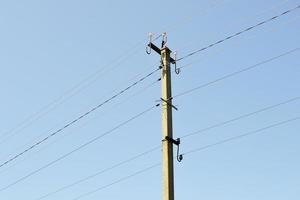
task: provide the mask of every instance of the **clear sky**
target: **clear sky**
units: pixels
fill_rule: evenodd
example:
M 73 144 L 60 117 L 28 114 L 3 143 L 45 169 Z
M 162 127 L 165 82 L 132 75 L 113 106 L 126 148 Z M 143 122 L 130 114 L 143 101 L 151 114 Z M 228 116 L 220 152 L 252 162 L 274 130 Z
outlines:
M 1 93 L 0 116 L 0 158 L 1 164 L 45 137 L 158 67 L 159 57 L 155 52 L 147 56 L 145 49 L 148 33 L 152 31 L 157 36 L 166 30 L 168 36 L 167 46 L 181 56 L 201 48 L 299 5 L 300 1 L 292 0 L 241 1 L 233 0 L 198 1 L 168 1 L 62 0 L 26 1 L 16 0 L 2 1 L 0 3 L 0 89 Z M 158 72 L 138 85 L 50 139 L 0 168 L 0 200 L 34 200 L 46 194 L 132 157 L 160 144 L 161 138 L 161 108 L 156 108 L 90 145 L 8 188 L 1 190 L 5 187 L 114 127 L 157 103 L 160 98 L 160 84 L 149 85 L 159 78 Z M 299 199 L 300 176 L 299 141 L 300 124 L 298 120 L 200 151 L 186 155 L 181 163 L 175 162 L 175 181 L 176 199 L 235 200 L 294 200 Z M 174 99 L 174 104 L 180 109 L 174 113 L 174 137 L 178 137 L 300 96 L 300 51 L 296 51 L 265 64 Z M 184 67 L 179 75 L 173 74 L 173 95 L 177 94 L 290 51 L 300 47 L 300 8 L 275 20 L 179 62 L 178 67 Z M 282 105 L 187 138 L 182 139 L 181 151 L 185 152 L 300 116 L 300 99 Z M 159 166 L 82 198 L 88 200 L 139 199 L 148 200 L 161 199 L 161 167 Z M 162 154 L 157 150 L 100 175 L 50 196 L 44 199 L 71 200 L 85 193 L 107 185 L 159 162 Z

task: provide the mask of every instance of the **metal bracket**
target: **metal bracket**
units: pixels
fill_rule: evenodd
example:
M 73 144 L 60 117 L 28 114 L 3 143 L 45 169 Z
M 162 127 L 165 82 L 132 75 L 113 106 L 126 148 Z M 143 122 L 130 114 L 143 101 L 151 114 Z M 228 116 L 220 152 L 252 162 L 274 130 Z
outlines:
M 172 138 L 168 136 L 165 137 L 165 139 L 170 142 L 171 142 L 176 145 L 179 146 L 180 144 L 180 138 L 179 138 L 175 140 Z
M 172 138 L 168 136 L 166 136 L 165 139 L 166 140 L 177 146 L 177 153 L 176 157 L 178 162 L 181 162 L 183 159 L 183 155 L 181 154 L 179 154 L 180 146 L 180 142 L 181 144 L 180 138 L 178 138 L 175 140 Z
M 170 103 L 170 100 L 166 100 L 162 98 L 161 97 L 161 101 L 165 102 L 167 104 L 173 108 L 177 111 L 178 111 L 178 108 Z
M 153 50 L 160 55 L 161 55 L 161 49 L 151 42 L 147 45 L 149 47 Z M 170 62 L 173 64 L 176 62 L 173 58 L 170 57 Z

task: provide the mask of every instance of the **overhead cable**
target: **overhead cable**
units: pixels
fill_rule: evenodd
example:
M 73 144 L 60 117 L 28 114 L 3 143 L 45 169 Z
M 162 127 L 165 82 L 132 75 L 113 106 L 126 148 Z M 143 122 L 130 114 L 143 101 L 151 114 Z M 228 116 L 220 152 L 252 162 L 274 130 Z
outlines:
M 40 197 L 34 200 L 39 200 L 44 199 L 52 195 L 56 194 L 74 186 L 89 180 L 95 177 L 112 170 L 125 164 L 144 156 L 157 150 L 161 148 L 161 145 L 154 147 L 146 151 L 136 155 L 130 158 L 120 162 L 116 164 L 106 168 L 98 171 L 90 175 L 80 179 L 76 181 L 59 188 Z
M 65 129 L 74 124 L 80 120 L 87 116 L 109 102 L 121 95 L 125 92 L 129 90 L 135 86 L 142 82 L 149 77 L 159 70 L 160 70 L 160 67 L 143 77 L 137 81 L 133 83 L 124 89 L 120 91 L 114 95 L 103 102 L 99 104 L 83 114 L 78 117 L 72 121 L 66 124 L 66 125 L 59 129 L 42 139 L 37 142 L 23 151 L 17 154 L 1 164 L 0 163 L 0 168 L 9 163 L 13 161 L 24 154 L 38 146 L 42 143 L 48 140 L 61 132 Z
M 183 155 L 187 155 L 193 153 L 205 150 L 212 147 L 226 143 L 236 140 L 252 135 L 262 132 L 269 129 L 283 125 L 289 123 L 296 121 L 300 119 L 300 116 L 299 116 L 287 120 L 278 122 L 279 123 L 272 124 L 268 126 L 252 131 L 239 135 L 225 139 L 215 143 L 203 146 L 203 147 L 196 148 L 188 151 L 183 154 Z
M 223 76 L 214 80 L 211 81 L 193 88 L 182 92 L 172 97 L 173 99 L 182 96 L 186 95 L 195 91 L 206 87 L 221 81 L 235 76 L 240 74 L 258 67 L 262 65 L 270 62 L 285 56 L 300 50 L 300 48 L 296 48 L 276 56 L 260 62 L 250 66 L 234 72 Z
M 194 51 L 182 57 L 177 59 L 176 61 L 180 61 L 187 58 L 188 57 L 192 56 L 195 54 L 199 53 L 217 45 L 235 37 L 236 37 L 242 34 L 260 26 L 267 23 L 272 21 L 276 19 L 300 8 L 300 4 L 299 6 L 295 7 L 284 12 L 278 15 L 272 17 L 266 20 L 256 24 L 236 33 L 229 36 L 216 42 L 202 48 Z
M 95 142 L 99 140 L 105 136 L 111 134 L 116 130 L 127 124 L 132 121 L 136 119 L 150 111 L 159 106 L 161 104 L 156 104 L 156 105 L 151 107 L 136 115 L 121 123 L 108 131 L 107 131 L 100 135 L 86 142 L 69 152 L 52 161 L 41 167 L 31 172 L 26 175 L 7 185 L 1 188 L 0 187 L 0 192 L 4 191 L 21 182 L 30 177 L 47 168 L 62 160 L 76 152 Z
M 210 130 L 216 128 L 221 127 L 225 125 L 242 119 L 259 114 L 260 113 L 274 109 L 287 104 L 300 100 L 300 96 L 292 98 L 281 102 L 268 106 L 262 108 L 255 111 L 244 114 L 239 116 L 213 125 L 196 131 L 194 131 L 185 135 L 181 136 L 181 138 L 184 138 L 199 134 Z

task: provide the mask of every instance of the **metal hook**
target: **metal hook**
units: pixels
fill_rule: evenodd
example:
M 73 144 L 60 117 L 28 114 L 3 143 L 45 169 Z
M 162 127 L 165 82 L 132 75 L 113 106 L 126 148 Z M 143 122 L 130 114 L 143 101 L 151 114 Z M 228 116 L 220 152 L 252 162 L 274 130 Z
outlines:
M 172 138 L 168 136 L 166 136 L 165 139 L 166 140 L 177 146 L 177 155 L 176 157 L 178 162 L 181 162 L 183 159 L 183 154 L 179 154 L 179 151 L 180 147 L 179 149 L 180 143 L 181 143 L 180 138 L 178 138 L 175 140 Z
M 176 63 L 177 59 L 177 52 L 174 52 L 174 63 L 173 63 L 175 66 L 175 72 L 177 75 L 181 72 L 180 68 L 177 68 L 177 61 Z
M 148 45 L 146 47 L 146 52 L 147 54 L 151 54 L 151 46 L 150 46 L 152 42 L 153 34 L 151 33 L 148 34 L 149 41 Z
M 183 154 L 179 154 L 180 148 L 180 138 L 179 138 L 176 140 L 178 144 L 177 147 L 177 155 L 176 158 L 177 156 L 177 161 L 180 162 L 183 160 Z

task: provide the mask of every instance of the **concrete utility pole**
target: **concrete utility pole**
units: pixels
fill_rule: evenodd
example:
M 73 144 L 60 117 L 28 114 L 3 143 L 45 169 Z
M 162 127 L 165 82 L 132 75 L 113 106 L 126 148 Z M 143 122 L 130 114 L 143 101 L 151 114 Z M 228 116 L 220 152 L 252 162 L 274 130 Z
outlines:
M 174 200 L 174 170 L 173 144 L 178 146 L 181 140 L 174 140 L 173 137 L 172 114 L 172 108 L 177 108 L 172 105 L 171 71 L 170 68 L 170 64 L 176 61 L 170 56 L 171 52 L 169 48 L 165 46 L 165 40 L 163 39 L 162 45 L 161 49 L 156 46 L 150 41 L 148 47 L 152 49 L 156 52 L 161 55 L 161 84 L 162 94 L 161 98 L 162 104 L 161 102 L 162 108 L 162 185 L 163 183 L 162 192 L 162 200 Z M 176 158 L 180 161 L 183 158 Z M 151 53 L 148 50 L 147 53 Z
M 170 61 L 170 51 L 167 47 L 163 47 L 161 51 L 161 55 L 162 65 L 161 73 L 162 95 L 162 137 L 163 135 L 162 144 L 162 171 L 163 191 L 162 189 L 163 200 L 174 200 L 174 177 L 173 156 L 173 143 L 166 138 L 173 138 L 172 114 L 172 106 L 171 108 L 172 102 L 171 82 Z

